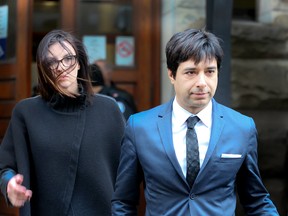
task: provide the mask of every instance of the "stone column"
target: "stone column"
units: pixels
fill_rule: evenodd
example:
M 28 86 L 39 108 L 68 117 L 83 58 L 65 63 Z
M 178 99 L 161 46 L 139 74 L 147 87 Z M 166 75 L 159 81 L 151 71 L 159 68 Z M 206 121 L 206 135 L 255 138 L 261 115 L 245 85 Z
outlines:
M 197 28 L 197 29 L 205 27 L 205 12 L 206 2 L 202 0 L 162 0 L 162 20 L 161 51 L 161 61 L 162 65 L 161 76 L 161 103 L 167 102 L 174 94 L 174 90 L 168 78 L 167 73 L 165 50 L 166 44 L 173 34 L 177 32 L 185 30 L 189 28 Z
M 206 23 L 207 29 L 223 40 L 222 47 L 224 51 L 224 57 L 221 68 L 219 72 L 219 76 L 218 87 L 215 95 L 215 99 L 219 102 L 227 106 L 230 106 L 231 100 L 230 74 L 231 68 L 231 44 L 230 46 L 231 40 L 231 26 L 232 12 L 233 0 L 207 0 L 206 13 Z

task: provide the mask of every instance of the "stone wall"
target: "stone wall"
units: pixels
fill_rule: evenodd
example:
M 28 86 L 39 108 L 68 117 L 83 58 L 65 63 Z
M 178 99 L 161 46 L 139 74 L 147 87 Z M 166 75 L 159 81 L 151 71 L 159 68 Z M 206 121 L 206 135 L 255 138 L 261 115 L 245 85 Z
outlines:
M 252 117 L 255 121 L 258 131 L 258 141 L 259 165 L 263 181 L 271 194 L 271 198 L 277 207 L 280 215 L 286 216 L 288 203 L 287 200 L 288 193 L 287 189 L 288 181 L 287 183 L 288 129 L 288 28 L 278 25 L 242 22 L 233 22 L 231 35 L 232 37 L 232 51 L 231 73 L 232 95 L 232 108 Z M 236 215 L 244 215 L 240 206 Z

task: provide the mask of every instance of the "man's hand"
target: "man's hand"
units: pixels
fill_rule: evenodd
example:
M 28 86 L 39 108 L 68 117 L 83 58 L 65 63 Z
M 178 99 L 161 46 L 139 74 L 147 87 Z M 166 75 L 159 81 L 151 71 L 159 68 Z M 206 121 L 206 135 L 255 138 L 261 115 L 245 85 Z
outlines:
M 9 200 L 13 206 L 18 207 L 24 206 L 25 202 L 30 200 L 32 196 L 32 191 L 27 189 L 26 188 L 26 187 L 22 185 L 23 181 L 23 175 L 18 174 L 9 180 L 7 187 L 7 193 Z

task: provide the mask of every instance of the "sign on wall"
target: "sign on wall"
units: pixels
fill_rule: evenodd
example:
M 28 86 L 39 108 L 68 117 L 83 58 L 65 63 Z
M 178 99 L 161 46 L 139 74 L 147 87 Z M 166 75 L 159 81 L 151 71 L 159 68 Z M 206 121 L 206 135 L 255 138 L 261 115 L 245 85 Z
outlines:
M 8 30 L 8 5 L 3 5 L 5 6 L 0 6 L 0 59 L 5 59 L 6 57 L 6 45 Z
M 134 58 L 135 54 L 134 43 L 134 37 L 128 36 L 119 36 L 117 37 L 116 38 L 116 46 L 115 51 L 116 65 L 119 66 L 133 66 L 135 65 Z
M 86 48 L 88 57 L 89 59 L 89 64 L 91 64 L 97 60 L 100 59 L 106 59 L 106 37 L 104 36 L 83 36 L 83 42 Z

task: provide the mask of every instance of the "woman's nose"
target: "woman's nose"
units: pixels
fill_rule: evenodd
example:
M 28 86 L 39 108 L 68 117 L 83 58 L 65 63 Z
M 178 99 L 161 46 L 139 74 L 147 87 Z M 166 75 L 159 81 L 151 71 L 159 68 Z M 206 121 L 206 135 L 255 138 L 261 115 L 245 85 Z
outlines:
M 62 67 L 62 63 L 60 62 L 58 62 L 58 64 L 56 68 L 56 70 L 62 70 L 63 68 Z

